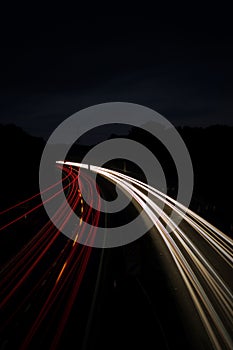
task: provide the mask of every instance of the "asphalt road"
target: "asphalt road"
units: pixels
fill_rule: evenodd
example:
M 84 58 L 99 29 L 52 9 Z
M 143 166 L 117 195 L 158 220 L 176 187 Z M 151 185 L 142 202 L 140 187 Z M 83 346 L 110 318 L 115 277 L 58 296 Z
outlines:
M 223 350 L 229 348 L 232 325 L 230 316 L 232 312 L 232 289 L 231 242 L 213 227 L 190 212 L 185 216 L 178 229 L 167 233 L 163 225 L 171 209 L 167 203 L 159 221 L 145 235 L 133 242 L 120 247 L 82 249 L 82 245 L 77 246 L 63 235 L 59 235 L 52 249 L 47 252 L 47 231 L 40 236 L 36 248 L 42 249 L 40 245 L 44 244 L 46 253 L 41 263 L 36 265 L 33 274 L 26 281 L 22 288 L 14 293 L 11 302 L 3 315 L 3 322 L 11 317 L 22 303 L 22 310 L 9 323 L 9 327 L 2 326 L 0 350 L 15 348 L 44 349 L 51 348 L 64 349 L 70 344 L 83 350 L 131 348 L 155 349 L 217 349 L 218 342 Z M 119 226 L 132 220 L 140 211 L 136 195 L 132 202 L 121 213 L 113 214 L 100 213 L 98 225 L 105 227 L 107 236 L 109 227 Z M 93 224 L 98 212 L 89 215 L 90 210 L 81 197 L 76 196 L 78 189 L 74 180 L 78 172 L 73 172 L 72 179 L 67 182 L 74 185 L 69 188 L 68 195 L 76 210 L 80 215 L 80 224 L 85 225 L 85 214 Z M 100 176 L 99 181 L 101 196 L 110 201 L 116 197 L 112 179 Z M 34 245 L 19 260 L 27 265 L 30 259 L 34 260 L 37 253 Z M 85 170 L 89 197 L 93 186 L 88 178 L 89 170 Z M 31 342 L 24 342 L 25 347 L 18 347 L 31 331 Z M 63 210 L 60 214 L 67 220 L 68 213 Z M 16 285 L 21 280 L 15 275 Z M 51 342 L 54 337 L 58 339 L 55 343 Z M 61 327 L 63 320 L 68 321 Z M 78 279 L 82 275 L 82 284 Z M 39 287 L 35 287 L 39 280 Z

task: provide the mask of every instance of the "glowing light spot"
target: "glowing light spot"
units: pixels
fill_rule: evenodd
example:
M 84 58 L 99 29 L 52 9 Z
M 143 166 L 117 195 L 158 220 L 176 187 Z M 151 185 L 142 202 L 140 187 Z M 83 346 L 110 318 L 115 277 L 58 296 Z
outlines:
M 56 281 L 56 285 L 57 284 L 61 277 L 67 264 L 67 262 L 65 262 L 60 272 Z

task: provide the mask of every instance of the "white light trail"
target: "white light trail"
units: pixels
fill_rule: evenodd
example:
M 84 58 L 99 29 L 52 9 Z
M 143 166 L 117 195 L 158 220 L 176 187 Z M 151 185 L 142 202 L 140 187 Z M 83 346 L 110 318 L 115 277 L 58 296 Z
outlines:
M 88 169 L 103 176 L 116 184 L 129 193 L 136 202 L 140 205 L 154 225 L 165 243 L 184 282 L 201 319 L 214 348 L 219 350 L 223 348 L 233 349 L 233 341 L 230 334 L 233 328 L 233 308 L 232 279 L 227 282 L 223 272 L 225 268 L 231 271 L 232 277 L 233 257 L 233 240 L 211 224 L 188 208 L 162 192 L 140 181 L 121 173 L 108 169 L 96 166 L 70 162 L 59 163 L 76 166 Z M 155 200 L 170 208 L 174 213 L 182 218 L 182 222 L 188 225 L 187 229 L 182 229 L 184 224 L 177 225 L 173 215 L 169 215 L 156 204 Z M 208 253 L 208 259 L 203 251 L 203 242 L 207 243 Z M 219 266 L 215 267 L 215 261 L 219 261 Z M 144 193 L 146 192 L 150 194 L 150 198 Z
M 74 166 L 81 168 L 87 169 L 89 168 L 88 164 L 76 163 L 77 162 L 62 161 L 56 161 L 57 164 L 67 165 Z

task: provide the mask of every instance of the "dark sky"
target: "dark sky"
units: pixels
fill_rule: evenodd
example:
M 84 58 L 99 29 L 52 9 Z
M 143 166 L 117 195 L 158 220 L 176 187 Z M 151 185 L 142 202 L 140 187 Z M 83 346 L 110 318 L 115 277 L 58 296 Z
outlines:
M 60 13 L 58 17 L 52 12 L 46 16 L 35 8 L 30 14 L 23 10 L 8 13 L 1 25 L 1 73 L 0 90 L 1 94 L 0 123 L 15 123 L 34 135 L 48 137 L 59 123 L 76 111 L 91 105 L 111 101 L 122 101 L 138 103 L 153 108 L 176 125 L 206 126 L 216 124 L 233 125 L 233 44 L 230 19 L 226 12 L 215 12 L 215 17 L 208 13 L 198 17 L 191 12 L 184 17 L 183 15 L 163 16 L 156 12 L 149 15 L 110 15 L 82 16 L 82 12 L 72 15 Z

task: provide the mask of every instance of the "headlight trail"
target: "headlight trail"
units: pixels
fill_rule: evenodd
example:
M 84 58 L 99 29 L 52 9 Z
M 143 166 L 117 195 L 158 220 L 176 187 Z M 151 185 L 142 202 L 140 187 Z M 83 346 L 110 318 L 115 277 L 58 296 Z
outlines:
M 55 349 L 58 345 L 67 323 L 82 282 L 92 250 L 91 246 L 80 245 L 77 240 L 84 236 L 87 244 L 95 240 L 96 232 L 100 217 L 100 197 L 95 198 L 93 194 L 96 183 L 88 173 L 90 171 L 96 173 L 120 187 L 123 191 L 128 193 L 138 205 L 142 208 L 154 227 L 150 232 L 155 244 L 157 236 L 161 237 L 178 273 L 189 295 L 207 334 L 211 345 L 215 349 L 233 349 L 232 333 L 233 325 L 233 300 L 232 291 L 233 243 L 232 239 L 201 217 L 174 199 L 153 187 L 131 177 L 116 171 L 92 165 L 70 162 L 57 161 L 57 165 L 63 172 L 63 178 L 43 191 L 48 195 L 46 201 L 52 201 L 64 191 L 66 195 L 66 199 L 54 213 L 52 219 L 55 226 L 49 220 L 20 251 L 8 262 L 4 265 L 0 272 L 0 308 L 3 312 L 2 330 L 13 328 L 23 313 L 32 313 L 33 321 L 23 327 L 17 343 L 17 348 L 24 350 L 36 343 L 37 336 L 51 325 L 59 310 L 61 316 L 56 321 L 56 331 L 50 338 L 50 347 Z M 37 212 L 44 204 L 38 201 L 39 193 L 23 201 L 3 210 L 0 215 L 5 221 L 0 228 L 1 234 L 5 233 L 10 234 L 10 230 L 27 215 Z M 68 225 L 72 212 L 79 213 L 79 220 L 72 232 L 72 239 L 67 239 L 60 250 L 56 253 L 51 253 L 61 237 L 62 229 Z M 62 182 L 63 189 L 56 190 L 56 186 Z M 12 213 L 14 217 L 9 219 L 8 213 Z M 176 218 L 180 219 L 180 224 L 176 224 Z M 39 302 L 37 307 L 37 298 L 40 294 Z M 27 204 L 28 208 L 23 208 L 23 204 Z M 98 209 L 93 212 L 92 206 Z M 87 231 L 87 223 L 91 224 Z
M 221 348 L 233 349 L 232 333 L 233 325 L 233 306 L 232 283 L 233 251 L 233 243 L 232 239 L 201 217 L 177 201 L 158 190 L 140 181 L 116 171 L 92 165 L 83 165 L 83 167 L 100 175 L 113 182 L 129 193 L 136 202 L 140 205 L 154 225 L 165 243 L 184 282 L 205 328 L 214 349 L 223 349 Z M 169 208 L 173 211 L 173 215 L 169 215 L 156 204 L 158 201 Z M 182 219 L 180 226 L 176 224 L 174 214 Z M 150 193 L 150 199 L 148 196 L 145 192 Z M 186 224 L 186 229 L 181 228 Z M 80 168 L 80 162 L 76 165 Z M 214 264 L 218 262 L 217 268 Z M 75 162 L 71 164 L 75 167 Z M 208 253 L 204 252 L 207 248 Z

